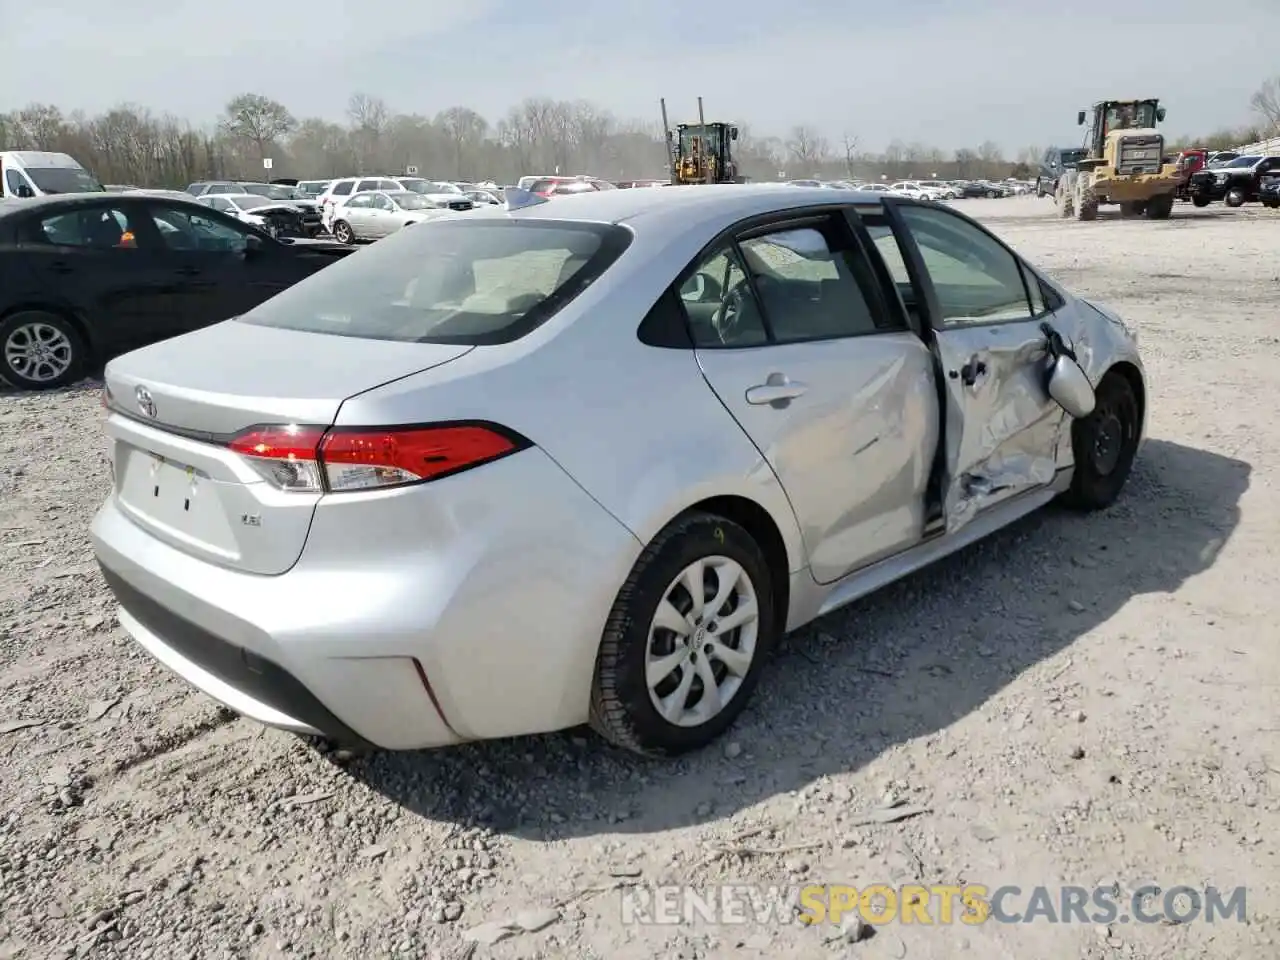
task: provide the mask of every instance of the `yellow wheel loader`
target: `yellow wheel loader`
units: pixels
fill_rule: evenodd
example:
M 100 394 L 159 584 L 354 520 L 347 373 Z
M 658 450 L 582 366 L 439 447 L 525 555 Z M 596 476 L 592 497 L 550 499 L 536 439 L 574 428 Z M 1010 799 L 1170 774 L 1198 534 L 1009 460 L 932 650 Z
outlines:
M 668 149 L 671 185 L 734 183 L 745 183 L 747 178 L 738 175 L 737 165 L 733 158 L 732 143 L 738 139 L 738 126 L 724 122 L 706 122 L 703 115 L 702 97 L 698 97 L 699 123 L 679 123 L 673 131 L 669 128 L 665 100 L 661 100 L 662 120 Z
M 1165 111 L 1156 99 L 1122 101 L 1109 100 L 1096 103 L 1091 111 L 1080 111 L 1077 117 L 1078 126 L 1091 121 L 1085 144 L 1086 156 L 1060 178 L 1055 197 L 1061 217 L 1094 221 L 1100 204 L 1119 204 L 1123 215 L 1167 219 L 1172 212 L 1179 182 L 1176 165 L 1164 163 L 1164 139 L 1155 126 L 1165 118 Z

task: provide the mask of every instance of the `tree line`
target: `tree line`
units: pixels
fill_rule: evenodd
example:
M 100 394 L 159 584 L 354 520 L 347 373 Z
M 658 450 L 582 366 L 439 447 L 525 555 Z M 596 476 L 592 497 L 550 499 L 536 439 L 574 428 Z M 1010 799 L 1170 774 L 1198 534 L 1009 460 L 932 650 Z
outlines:
M 260 93 L 243 93 L 231 99 L 214 127 L 208 129 L 128 103 L 94 116 L 37 103 L 0 115 L 0 150 L 51 150 L 72 154 L 104 182 L 176 188 L 204 179 L 323 179 L 346 174 L 401 173 L 414 166 L 428 178 L 512 182 L 524 174 L 583 173 L 610 179 L 665 178 L 665 150 L 660 121 L 622 120 L 593 102 L 531 97 L 514 106 L 495 123 L 468 107 L 452 106 L 433 115 L 394 112 L 383 99 L 359 92 L 349 99 L 344 123 L 295 116 L 285 105 Z M 1043 148 L 1028 145 L 1010 159 L 994 140 L 948 152 L 923 143 L 893 141 L 882 152 L 866 152 L 854 132 L 833 140 L 811 125 L 795 125 L 786 136 L 764 135 L 741 123 L 735 153 L 741 172 L 753 179 L 797 178 L 850 179 L 992 179 L 1034 176 Z M 1255 129 L 1227 130 L 1172 146 L 1204 145 L 1216 149 L 1280 134 L 1280 78 L 1263 83 L 1250 105 L 1265 124 Z

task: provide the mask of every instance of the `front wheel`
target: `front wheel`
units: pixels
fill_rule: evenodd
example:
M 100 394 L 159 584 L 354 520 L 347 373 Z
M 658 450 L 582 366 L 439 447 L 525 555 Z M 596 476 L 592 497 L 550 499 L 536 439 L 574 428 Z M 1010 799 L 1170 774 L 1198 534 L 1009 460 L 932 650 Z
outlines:
M 347 244 L 352 244 L 355 240 L 355 236 L 353 230 L 346 221 L 338 220 L 333 224 L 333 233 L 335 237 L 340 243 Z
M 1224 196 L 1224 201 L 1227 206 L 1233 208 L 1237 208 L 1243 205 L 1245 201 L 1245 196 L 1243 191 L 1238 188 L 1230 188 Z
M 751 695 L 777 631 L 772 581 L 765 554 L 749 533 L 737 524 L 712 514 L 694 513 L 678 519 L 661 531 L 644 551 L 620 591 L 606 623 L 597 660 L 590 705 L 590 723 L 597 732 L 616 745 L 641 754 L 671 756 L 704 747 L 731 726 Z
M 86 358 L 86 346 L 75 326 L 61 316 L 43 311 L 32 310 L 15 313 L 0 322 L 0 377 L 19 389 L 38 390 L 62 387 L 80 378 Z
M 1071 485 L 1064 497 L 1065 502 L 1076 509 L 1090 511 L 1106 508 L 1117 499 L 1131 471 L 1140 438 L 1141 416 L 1139 404 L 1133 387 L 1126 377 L 1116 371 L 1108 371 L 1095 390 L 1096 402 L 1093 413 L 1072 423 L 1072 443 L 1075 465 Z
M 1191 199 L 1194 206 L 1198 208 L 1202 208 L 1208 206 L 1211 201 L 1208 197 L 1202 194 L 1195 194 Z

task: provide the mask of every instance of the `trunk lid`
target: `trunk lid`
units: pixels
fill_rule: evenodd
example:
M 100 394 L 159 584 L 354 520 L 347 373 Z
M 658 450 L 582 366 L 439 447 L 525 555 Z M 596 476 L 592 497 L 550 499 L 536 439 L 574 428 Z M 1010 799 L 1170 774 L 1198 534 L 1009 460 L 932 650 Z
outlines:
M 261 424 L 332 425 L 344 400 L 393 381 L 450 362 L 475 348 L 464 345 L 420 344 L 340 337 L 261 327 L 229 321 L 127 354 L 109 363 L 104 376 L 112 407 L 108 422 L 113 474 L 113 496 L 122 512 L 151 535 L 195 557 L 248 572 L 269 575 L 286 572 L 300 556 L 319 495 L 279 490 L 224 445 L 233 434 Z

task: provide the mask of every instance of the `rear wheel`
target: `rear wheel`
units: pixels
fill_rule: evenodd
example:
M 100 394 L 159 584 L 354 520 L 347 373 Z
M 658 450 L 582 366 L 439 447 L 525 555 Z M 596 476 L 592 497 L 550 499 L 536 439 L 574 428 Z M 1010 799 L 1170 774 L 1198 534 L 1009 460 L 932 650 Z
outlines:
M 346 221 L 338 220 L 333 224 L 333 232 L 335 239 L 344 244 L 350 244 L 354 243 L 355 238 L 353 230 Z
M 1105 508 L 1115 501 L 1128 478 L 1137 450 L 1141 425 L 1140 407 L 1132 386 L 1127 378 L 1118 372 L 1110 371 L 1103 378 L 1096 389 L 1096 404 L 1093 413 L 1072 423 L 1072 443 L 1075 465 L 1071 486 L 1064 496 L 1065 503 L 1077 509 L 1088 511 Z
M 22 311 L 11 315 L 0 322 L 0 377 L 21 389 L 36 390 L 62 387 L 80 378 L 86 358 L 86 349 L 83 339 L 73 325 L 61 316 L 43 311 Z
M 1174 206 L 1175 198 L 1174 193 L 1170 193 L 1152 198 L 1145 206 L 1145 212 L 1148 219 L 1159 220 L 1167 219 L 1171 216 Z
M 697 513 L 678 519 L 658 534 L 640 557 L 617 598 L 605 626 L 591 695 L 590 722 L 594 729 L 615 745 L 643 754 L 672 756 L 702 747 L 715 739 L 731 725 L 750 697 L 777 631 L 769 565 L 759 545 L 742 526 L 711 514 Z

